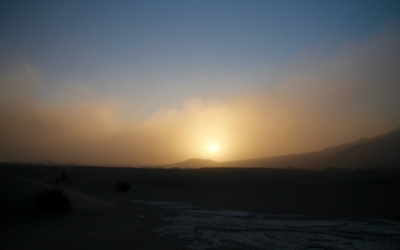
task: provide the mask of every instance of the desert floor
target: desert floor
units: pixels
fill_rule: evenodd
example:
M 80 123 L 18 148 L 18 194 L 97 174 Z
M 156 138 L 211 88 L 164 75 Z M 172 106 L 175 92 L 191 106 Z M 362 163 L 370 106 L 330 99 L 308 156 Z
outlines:
M 400 170 L 332 170 L 310 171 L 294 169 L 200 169 L 196 170 L 131 168 L 115 168 L 1 164 L 0 169 L 0 245 L 2 249 L 400 249 Z M 62 188 L 71 199 L 73 210 L 67 214 L 58 213 L 42 214 L 35 207 L 33 197 L 37 189 L 55 186 Z M 118 192 L 114 186 L 120 180 L 130 182 L 131 190 L 124 193 Z M 59 179 L 63 171 L 67 177 L 64 182 Z

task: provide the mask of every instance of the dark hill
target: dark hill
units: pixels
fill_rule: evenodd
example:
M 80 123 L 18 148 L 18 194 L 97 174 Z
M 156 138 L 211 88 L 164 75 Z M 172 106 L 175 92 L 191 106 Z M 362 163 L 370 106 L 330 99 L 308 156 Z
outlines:
M 219 163 L 215 161 L 209 159 L 205 159 L 193 158 L 194 159 L 189 159 L 182 162 L 166 165 L 166 167 L 171 168 L 197 168 L 214 167 L 218 167 L 219 165 Z
M 400 167 L 400 127 L 389 133 L 372 138 L 364 138 L 353 142 L 327 148 L 321 151 L 308 153 L 279 156 L 263 158 L 224 162 L 216 162 L 211 160 L 197 159 L 190 159 L 186 161 L 165 166 L 167 167 L 192 168 L 217 167 L 232 167 L 269 168 L 285 168 L 314 169 L 337 168 L 362 168 L 385 167 Z
M 345 149 L 340 151 L 330 159 L 328 161 L 329 164 L 336 167 L 396 167 L 400 166 L 400 127 L 390 133 L 373 138 L 369 139 L 365 142 L 353 145 Z

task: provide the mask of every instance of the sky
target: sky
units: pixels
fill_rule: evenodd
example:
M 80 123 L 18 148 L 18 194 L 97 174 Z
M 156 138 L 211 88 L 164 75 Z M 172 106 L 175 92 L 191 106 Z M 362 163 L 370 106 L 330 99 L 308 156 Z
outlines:
M 335 1 L 238 1 L 234 0 L 172 1 L 2 1 L 0 7 L 0 161 L 23 162 L 48 162 L 96 165 L 145 165 L 173 163 L 191 158 L 202 158 L 227 161 L 317 151 L 327 147 L 385 133 L 400 126 L 400 11 L 400 1 L 339 0 Z

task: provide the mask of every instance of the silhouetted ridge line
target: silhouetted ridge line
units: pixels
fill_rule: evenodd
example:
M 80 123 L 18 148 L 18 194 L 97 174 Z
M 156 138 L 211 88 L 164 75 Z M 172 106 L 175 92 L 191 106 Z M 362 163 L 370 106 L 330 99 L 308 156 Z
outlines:
M 342 168 L 400 168 L 400 127 L 385 134 L 371 138 L 363 138 L 352 142 L 326 148 L 320 151 L 307 153 L 278 156 L 243 160 L 236 161 L 218 162 L 206 159 L 191 159 L 178 163 L 167 165 L 165 167 L 193 168 L 214 167 L 229 167 L 258 168 L 313 169 Z

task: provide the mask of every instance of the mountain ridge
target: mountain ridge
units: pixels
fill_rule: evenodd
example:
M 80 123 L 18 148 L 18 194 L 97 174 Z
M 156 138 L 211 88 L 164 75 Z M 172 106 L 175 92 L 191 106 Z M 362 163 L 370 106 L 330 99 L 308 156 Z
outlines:
M 189 159 L 185 161 L 167 165 L 164 167 L 195 168 L 218 167 L 232 167 L 236 168 L 241 167 L 266 168 L 290 168 L 313 169 L 340 168 L 362 168 L 385 167 L 393 167 L 400 168 L 400 127 L 389 132 L 372 138 L 362 138 L 355 141 L 325 148 L 319 151 L 305 153 L 285 155 L 233 161 L 218 162 L 207 159 Z

